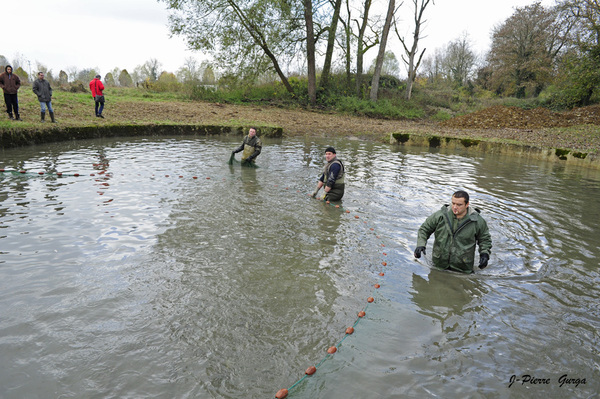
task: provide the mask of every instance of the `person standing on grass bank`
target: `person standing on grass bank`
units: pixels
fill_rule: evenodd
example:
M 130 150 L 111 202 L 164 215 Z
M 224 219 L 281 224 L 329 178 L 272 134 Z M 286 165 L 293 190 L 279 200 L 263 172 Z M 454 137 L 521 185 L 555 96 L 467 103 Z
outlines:
M 100 79 L 101 77 L 100 75 L 96 75 L 95 77 L 89 84 L 95 104 L 95 113 L 96 117 L 103 118 L 102 113 L 104 106 L 104 101 L 105 103 L 103 92 L 104 88 L 105 88 L 103 84 Z
M 319 179 L 316 190 L 310 195 L 315 198 L 320 189 L 325 186 L 324 190 L 325 192 L 323 200 L 328 201 L 338 201 L 342 199 L 345 189 L 345 177 L 344 179 L 345 169 L 341 161 L 337 159 L 336 150 L 332 147 L 327 147 L 325 151 L 325 156 L 327 163 L 324 168 L 323 172 Z
M 41 109 L 41 123 L 45 122 L 45 116 L 46 108 L 47 106 L 51 119 L 52 123 L 56 123 L 54 112 L 51 102 L 52 94 L 52 89 L 49 82 L 44 79 L 44 72 L 38 72 L 38 79 L 36 79 L 33 85 L 33 91 L 37 96 L 40 103 Z
M 17 92 L 21 86 L 21 82 L 19 77 L 13 73 L 12 65 L 7 65 L 4 72 L 0 76 L 0 87 L 3 89 L 5 102 L 7 108 L 7 112 L 10 120 L 16 119 L 17 121 L 21 121 L 19 110 Z M 15 117 L 13 117 L 13 109 L 15 114 Z
M 451 198 L 451 206 L 446 204 L 439 210 L 427 218 L 418 231 L 417 246 L 414 253 L 415 258 L 420 258 L 422 254 L 426 254 L 425 250 L 427 241 L 431 234 L 435 235 L 432 258 L 433 264 L 438 269 L 455 271 L 469 274 L 473 273 L 476 243 L 479 247 L 479 268 L 484 269 L 488 264 L 492 246 L 492 242 L 486 221 L 481 217 L 478 209 L 469 207 L 469 194 L 464 191 L 456 191 Z
M 231 155 L 231 159 L 233 159 L 234 154 L 243 151 L 241 160 L 242 164 L 249 164 L 253 163 L 257 156 L 261 153 L 262 147 L 262 143 L 260 139 L 256 136 L 256 129 L 252 127 L 249 130 L 248 136 L 244 137 L 242 144 L 239 147 L 232 151 Z

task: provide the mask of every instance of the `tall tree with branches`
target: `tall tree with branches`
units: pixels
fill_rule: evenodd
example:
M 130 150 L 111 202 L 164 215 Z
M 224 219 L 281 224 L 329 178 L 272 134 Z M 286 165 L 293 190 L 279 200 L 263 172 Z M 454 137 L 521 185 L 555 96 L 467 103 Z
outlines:
M 491 48 L 486 59 L 491 70 L 490 87 L 499 94 L 513 95 L 519 98 L 538 95 L 544 87 L 552 81 L 555 62 L 557 56 L 565 44 L 566 38 L 559 20 L 557 8 L 546 8 L 538 2 L 524 7 L 516 8 L 514 13 L 503 23 L 493 29 Z
M 336 39 L 337 24 L 340 18 L 340 14 L 342 2 L 342 0 L 335 0 L 331 3 L 333 7 L 333 13 L 330 25 L 326 29 L 328 36 L 327 45 L 323 67 L 321 75 L 320 86 L 325 89 L 327 89 L 329 85 L 329 81 L 334 50 Z
M 369 14 L 372 3 L 372 0 L 365 0 L 363 8 L 361 21 L 355 20 L 354 21 L 357 25 L 358 29 L 356 63 L 356 93 L 360 98 L 362 89 L 362 81 L 364 66 L 364 54 L 371 48 L 379 44 L 379 39 L 378 35 L 374 41 L 367 41 L 366 31 L 369 26 Z
M 395 22 L 394 25 L 396 34 L 403 46 L 406 57 L 403 54 L 402 58 L 407 67 L 407 75 L 408 73 L 406 92 L 406 99 L 409 100 L 411 99 L 413 87 L 421 61 L 426 50 L 425 47 L 419 54 L 419 41 L 422 37 L 421 32 L 426 21 L 424 18 L 424 14 L 425 10 L 430 3 L 435 5 L 434 0 L 413 0 L 414 10 L 414 29 L 412 39 L 412 44 L 409 46 L 405 38 L 401 36 L 397 28 L 397 24 Z
M 594 96 L 598 96 L 600 89 L 600 0 L 563 0 L 558 3 L 561 17 L 561 26 L 572 27 L 568 35 L 570 39 L 568 51 L 559 59 L 558 75 L 556 82 L 559 89 L 553 96 L 553 100 L 559 105 L 569 107 L 587 105 L 591 103 Z
M 275 72 L 286 89 L 293 94 L 293 90 L 283 70 L 283 64 L 298 56 L 302 43 L 306 38 L 306 30 L 301 23 L 306 10 L 306 0 L 302 3 L 284 0 L 162 0 L 173 13 L 168 17 L 171 33 L 185 36 L 189 48 L 204 51 L 214 56 L 218 63 L 226 69 L 245 76 L 256 76 L 270 66 Z
M 395 0 L 389 0 L 388 9 L 385 22 L 383 28 L 381 36 L 380 45 L 378 55 L 376 61 L 375 70 L 373 75 L 370 93 L 370 101 L 377 101 L 378 97 L 379 81 L 380 76 L 385 54 L 385 50 L 389 33 L 396 9 L 395 4 Z

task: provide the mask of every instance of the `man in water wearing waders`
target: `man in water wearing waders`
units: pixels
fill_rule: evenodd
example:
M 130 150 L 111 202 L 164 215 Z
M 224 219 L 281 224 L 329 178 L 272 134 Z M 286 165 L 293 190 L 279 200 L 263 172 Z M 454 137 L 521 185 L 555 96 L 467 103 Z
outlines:
M 325 156 L 327 163 L 324 168 L 323 172 L 319 179 L 316 190 L 312 193 L 311 197 L 315 198 L 320 189 L 325 186 L 324 190 L 325 192 L 323 200 L 328 201 L 337 201 L 341 200 L 344 194 L 345 184 L 344 174 L 345 170 L 341 161 L 337 159 L 336 152 L 333 147 L 327 147 L 325 151 Z
M 432 258 L 434 266 L 438 269 L 455 271 L 465 273 L 473 273 L 475 250 L 475 244 L 479 245 L 479 268 L 483 269 L 487 266 L 492 246 L 491 238 L 486 221 L 480 215 L 479 209 L 469 208 L 469 195 L 464 191 L 458 191 L 453 194 L 451 201 L 452 205 L 445 205 L 439 210 L 427 218 L 418 231 L 417 247 L 414 253 L 415 258 L 420 258 L 422 254 L 426 254 L 426 243 L 431 234 L 435 235 Z
M 243 140 L 241 146 L 234 150 L 231 155 L 230 162 L 233 160 L 234 154 L 243 151 L 241 160 L 242 164 L 252 164 L 256 158 L 261 152 L 262 147 L 262 143 L 260 139 L 256 136 L 256 128 L 250 128 L 247 136 Z

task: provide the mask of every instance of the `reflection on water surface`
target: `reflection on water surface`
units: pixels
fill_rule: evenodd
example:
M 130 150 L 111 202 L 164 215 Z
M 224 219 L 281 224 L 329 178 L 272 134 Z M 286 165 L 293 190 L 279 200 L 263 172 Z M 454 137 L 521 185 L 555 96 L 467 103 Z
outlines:
M 437 397 L 591 397 L 600 389 L 598 363 L 599 291 L 597 222 L 600 218 L 600 177 L 596 171 L 497 156 L 478 157 L 352 141 L 331 143 L 294 140 L 267 141 L 254 169 L 226 165 L 230 152 L 238 143 L 237 138 L 165 138 L 73 142 L 2 151 L 1 168 L 31 172 L 0 175 L 0 397 L 111 397 L 269 397 L 299 380 L 307 367 L 323 359 L 327 348 L 338 343 L 378 281 L 382 285 L 353 335 L 345 338 L 338 352 L 320 365 L 317 373 L 294 386 L 289 397 Z M 417 262 L 412 258 L 418 226 L 459 188 L 467 190 L 489 224 L 494 246 L 489 268 L 469 277 L 431 270 L 428 257 Z M 308 198 L 324 162 L 322 150 L 333 143 L 347 170 L 348 187 L 340 209 Z M 511 383 L 525 374 L 551 381 L 546 385 Z M 577 384 L 557 382 L 565 374 Z M 385 259 L 385 278 L 377 276 Z

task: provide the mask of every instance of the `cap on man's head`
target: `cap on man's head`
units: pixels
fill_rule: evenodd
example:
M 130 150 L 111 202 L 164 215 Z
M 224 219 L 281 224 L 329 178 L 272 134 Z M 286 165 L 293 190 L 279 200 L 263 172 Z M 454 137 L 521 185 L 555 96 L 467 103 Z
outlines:
M 100 77 L 101 79 L 101 74 L 100 76 L 99 74 L 94 77 L 99 79 Z
M 335 154 L 336 152 L 336 150 L 334 149 L 335 148 L 330 146 L 326 148 L 325 151 L 326 152 L 330 152 Z

